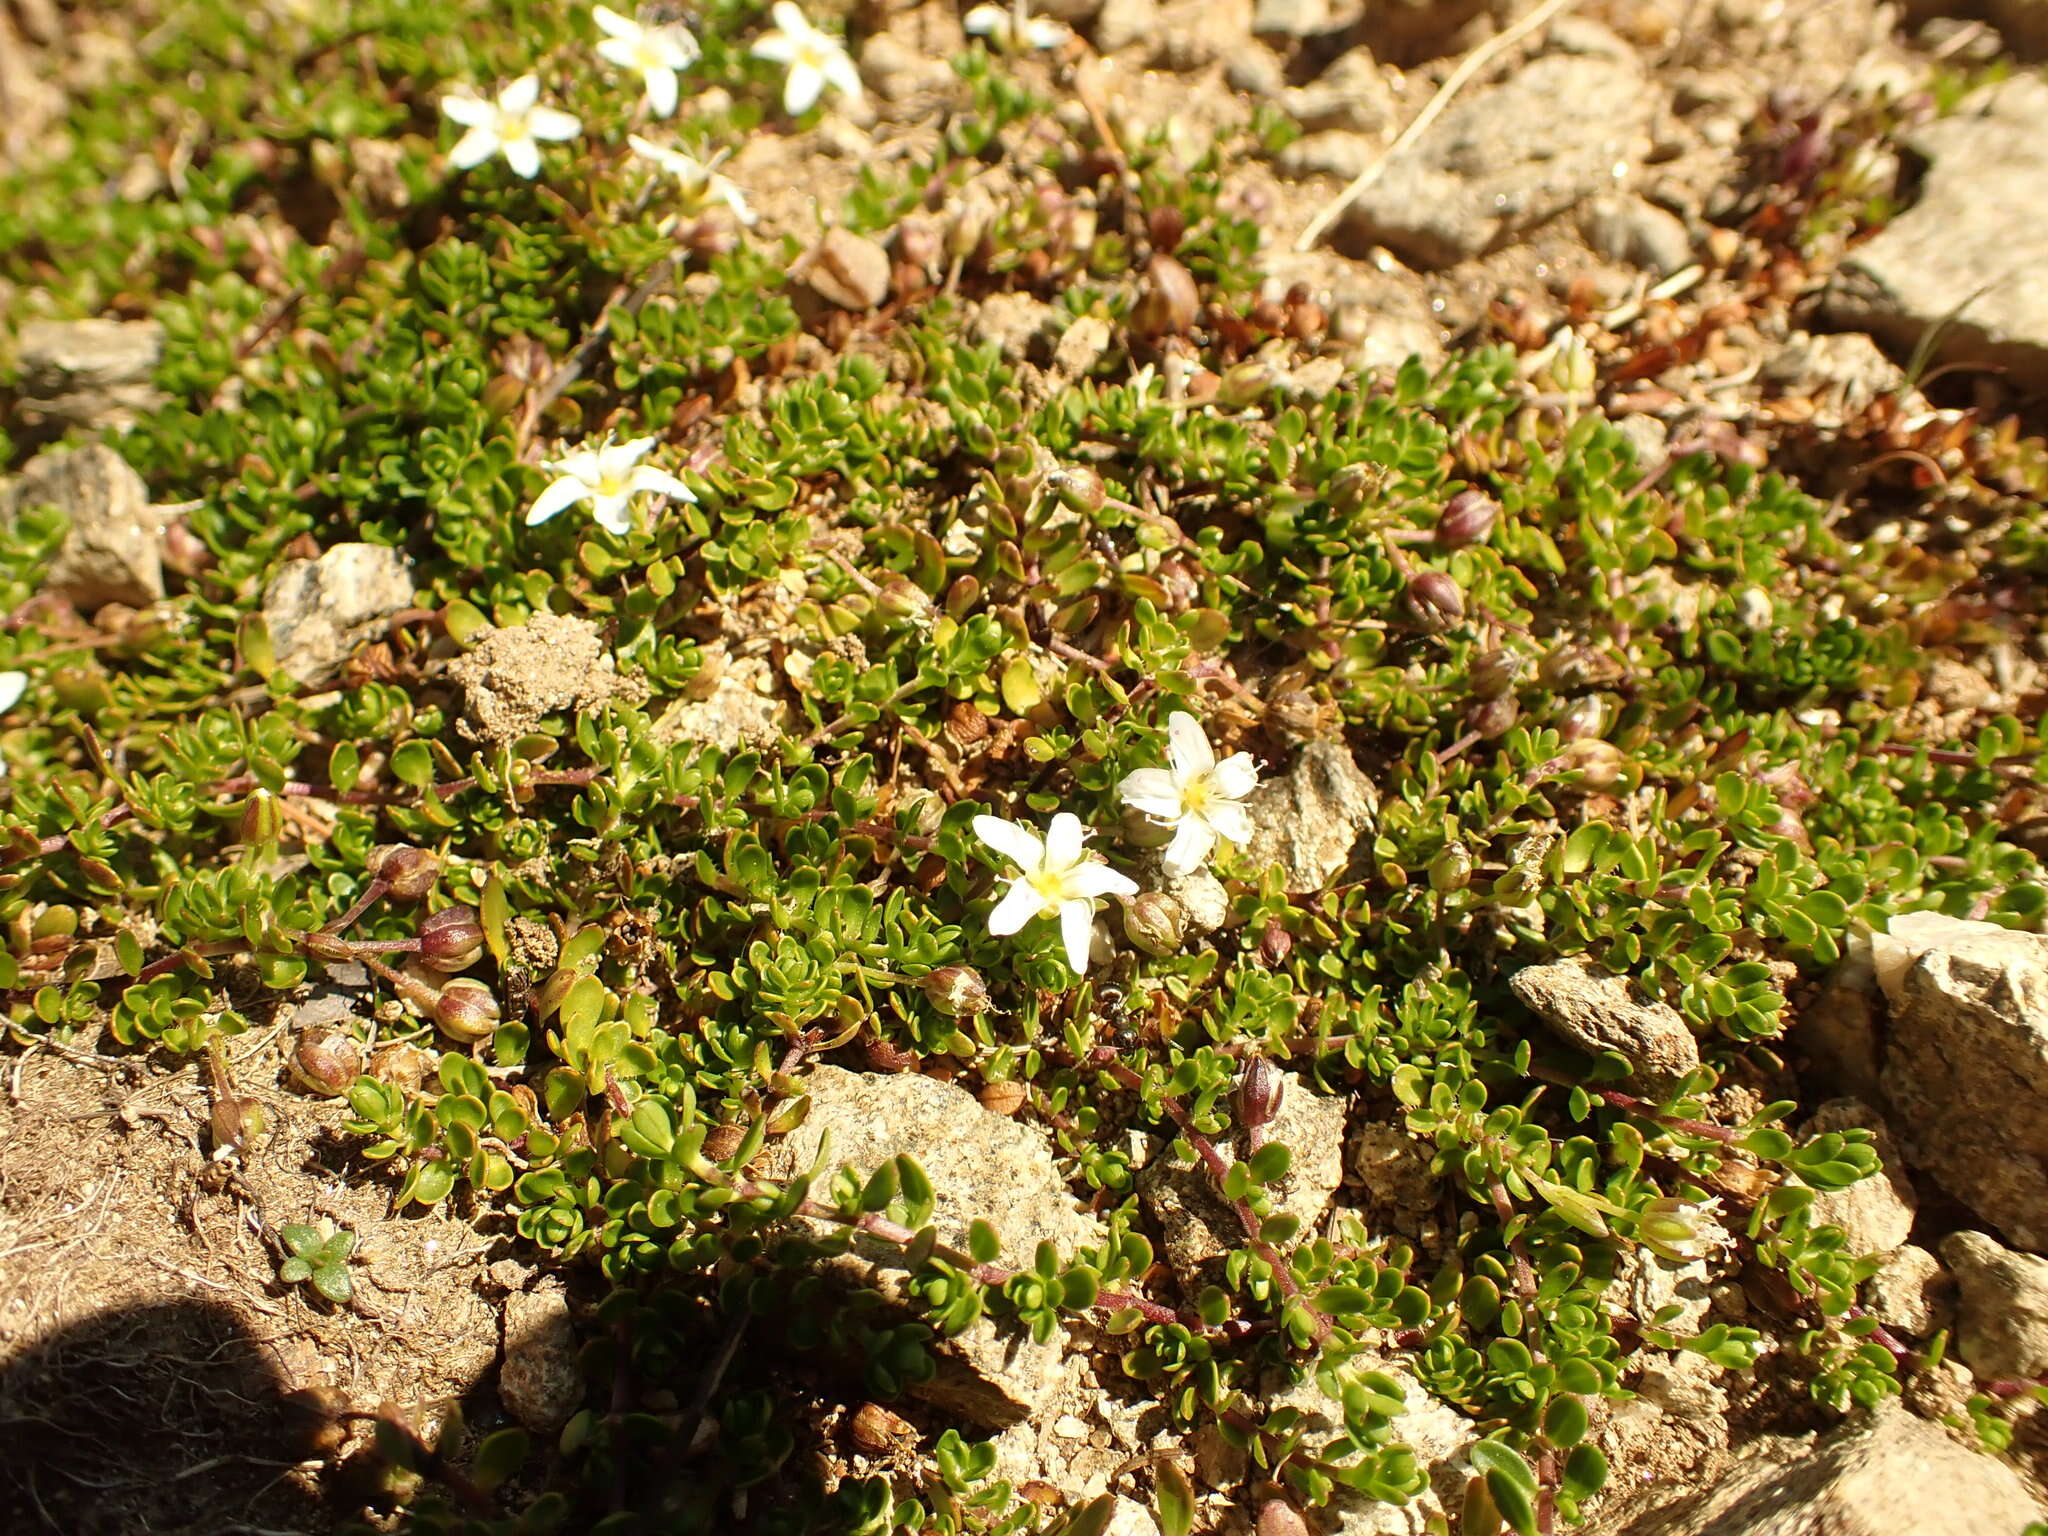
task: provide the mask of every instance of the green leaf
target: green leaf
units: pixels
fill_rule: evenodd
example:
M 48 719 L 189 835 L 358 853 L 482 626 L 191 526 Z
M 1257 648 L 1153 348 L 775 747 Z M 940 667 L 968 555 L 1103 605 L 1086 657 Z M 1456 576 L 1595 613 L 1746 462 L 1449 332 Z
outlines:
M 426 740 L 416 738 L 396 748 L 390 756 L 389 769 L 399 781 L 413 788 L 424 790 L 434 781 L 434 759 L 430 745 Z
M 1543 1428 L 1544 1435 L 1557 1447 L 1566 1448 L 1577 1444 L 1584 1439 L 1589 1427 L 1587 1410 L 1579 1398 L 1572 1396 L 1560 1396 L 1553 1399 L 1545 1414 Z
M 1253 1179 L 1262 1186 L 1275 1182 L 1285 1177 L 1291 1165 L 1291 1151 L 1284 1143 L 1273 1142 L 1261 1147 L 1250 1160 L 1250 1168 Z
M 968 1236 L 969 1253 L 978 1265 L 993 1263 L 1000 1254 L 1000 1240 L 994 1228 L 985 1220 L 976 1217 L 970 1224 Z
M 315 1288 L 326 1298 L 338 1304 L 346 1304 L 352 1293 L 351 1281 L 346 1269 L 337 1263 L 314 1270 L 311 1277 Z
M 531 1440 L 524 1430 L 511 1426 L 495 1432 L 484 1439 L 478 1448 L 470 1470 L 470 1479 L 486 1491 L 495 1490 L 516 1474 L 530 1450 Z
M 1195 1509 L 1195 1493 L 1185 1475 L 1171 1458 L 1158 1462 L 1155 1473 L 1157 1522 L 1162 1536 L 1188 1536 L 1192 1528 Z

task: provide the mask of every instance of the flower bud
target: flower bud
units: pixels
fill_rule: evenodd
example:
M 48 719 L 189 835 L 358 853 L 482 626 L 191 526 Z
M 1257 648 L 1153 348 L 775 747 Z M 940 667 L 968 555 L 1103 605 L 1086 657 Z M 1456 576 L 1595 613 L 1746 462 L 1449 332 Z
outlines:
M 1163 252 L 1170 252 L 1176 248 L 1186 233 L 1185 215 L 1176 204 L 1163 203 L 1149 210 L 1147 218 L 1147 232 L 1154 249 Z
M 223 1160 L 240 1156 L 260 1144 L 268 1134 L 269 1122 L 267 1113 L 255 1099 L 238 1095 L 216 1097 L 211 1110 L 210 1126 L 214 1160 Z
M 1426 569 L 1409 580 L 1405 600 L 1410 615 L 1421 628 L 1430 633 L 1441 633 L 1451 628 L 1464 617 L 1465 609 L 1463 594 L 1455 580 L 1445 573 Z
M 1309 1530 L 1301 1515 L 1285 1500 L 1277 1497 L 1265 1500 L 1259 1507 L 1256 1519 L 1255 1536 L 1309 1536 Z
M 1572 700 L 1561 713 L 1556 722 L 1556 728 L 1563 741 L 1570 743 L 1600 735 L 1605 728 L 1608 713 L 1607 700 L 1599 694 L 1589 694 Z
M 454 905 L 431 914 L 421 922 L 418 930 L 419 956 L 423 963 L 435 970 L 450 973 L 465 970 L 482 956 L 485 934 L 476 909 L 466 905 Z
M 525 392 L 525 385 L 517 376 L 501 373 L 487 382 L 481 393 L 480 402 L 486 415 L 493 419 L 500 419 L 510 416 L 519 405 Z
M 1241 409 L 1258 404 L 1272 394 L 1280 375 L 1270 364 L 1253 359 L 1237 363 L 1226 370 L 1219 381 L 1216 396 L 1218 403 L 1226 408 Z
M 434 1021 L 443 1033 L 458 1041 L 471 1043 L 488 1038 L 496 1031 L 500 1017 L 499 1005 L 489 987 L 474 978 L 454 977 L 445 984 L 433 1010 Z
M 1538 675 L 1545 687 L 1557 692 L 1568 692 L 1603 686 L 1618 681 L 1623 674 L 1622 666 L 1605 652 L 1589 646 L 1568 644 L 1548 652 L 1539 664 Z
M 1278 1115 L 1284 1098 L 1285 1080 L 1265 1056 L 1255 1055 L 1248 1060 L 1235 1088 L 1233 1105 L 1239 1124 L 1248 1129 L 1254 1129 L 1268 1124 Z
M 1638 1214 L 1637 1241 L 1662 1258 L 1681 1263 L 1705 1257 L 1720 1246 L 1720 1237 L 1714 1217 L 1718 1201 L 1690 1202 L 1668 1197 L 1650 1201 Z
M 1447 845 L 1432 861 L 1427 870 L 1430 887 L 1438 893 L 1450 893 L 1463 889 L 1470 884 L 1474 863 L 1471 853 L 1461 842 Z
M 1355 512 L 1377 497 L 1385 482 L 1388 471 L 1384 466 L 1370 461 L 1361 461 L 1347 465 L 1335 472 L 1325 484 L 1324 495 L 1335 510 L 1347 514 Z
M 1468 685 L 1473 697 L 1483 700 L 1498 698 L 1511 690 L 1522 668 L 1521 657 L 1497 646 L 1481 653 L 1472 661 L 1468 673 Z
M 1493 739 L 1503 734 L 1515 724 L 1520 714 L 1520 703 L 1512 693 L 1475 703 L 1466 713 L 1466 725 L 1484 739 Z
M 1269 968 L 1276 968 L 1287 960 L 1294 946 L 1294 937 L 1277 918 L 1268 921 L 1261 935 L 1258 950 L 1259 960 Z
M 1169 335 L 1183 335 L 1191 330 L 1200 306 L 1199 294 L 1193 278 L 1186 267 L 1170 255 L 1157 254 L 1148 265 L 1139 298 L 1131 313 L 1130 325 L 1141 336 L 1157 338 Z
M 1490 537 L 1502 510 L 1499 503 L 1477 489 L 1466 489 L 1453 496 L 1441 512 L 1436 530 L 1436 541 L 1447 549 L 1485 542 Z
M 933 617 L 933 603 L 928 594 L 905 576 L 893 575 L 882 582 L 877 606 L 885 614 L 898 620 L 914 623 L 929 623 Z
M 406 902 L 419 902 L 431 891 L 440 871 L 440 861 L 435 855 L 409 844 L 377 845 L 368 856 L 368 872 L 387 883 L 394 898 Z
M 1122 841 L 1135 848 L 1158 848 L 1167 845 L 1175 834 L 1173 826 L 1158 820 L 1134 807 L 1127 806 L 1122 813 L 1119 834 Z
M 246 847 L 275 850 L 282 830 L 282 813 L 277 797 L 268 790 L 259 787 L 251 793 L 245 802 L 238 830 L 238 841 Z
M 1120 898 L 1125 936 L 1134 946 L 1148 954 L 1161 957 L 1177 953 L 1183 944 L 1186 926 L 1185 910 L 1176 898 L 1159 892 L 1142 892 L 1133 898 Z
M 294 1083 L 309 1093 L 325 1097 L 334 1097 L 346 1093 L 362 1072 L 363 1058 L 361 1048 L 351 1035 L 339 1029 L 317 1027 L 306 1030 L 299 1038 L 288 1062 L 289 1074 Z
M 1099 474 L 1087 466 L 1059 467 L 1045 475 L 1045 485 L 1068 510 L 1088 516 L 1099 510 L 1107 499 L 1105 487 Z
M 1623 754 L 1610 743 L 1601 738 L 1587 737 L 1570 742 L 1564 754 L 1568 771 L 1577 771 L 1585 788 L 1604 789 L 1612 785 L 1620 776 L 1624 762 Z
M 950 965 L 935 969 L 920 979 L 919 984 L 932 1006 L 947 1017 L 965 1017 L 984 1011 L 990 1005 L 990 996 L 982 976 L 973 968 L 961 965 Z

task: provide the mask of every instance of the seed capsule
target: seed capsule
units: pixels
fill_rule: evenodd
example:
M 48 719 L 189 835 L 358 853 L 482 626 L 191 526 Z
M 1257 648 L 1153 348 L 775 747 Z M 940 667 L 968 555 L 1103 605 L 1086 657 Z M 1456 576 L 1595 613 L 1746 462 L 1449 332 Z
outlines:
M 1465 616 L 1464 595 L 1454 579 L 1440 571 L 1429 570 L 1418 573 L 1408 584 L 1405 602 L 1414 621 L 1427 632 L 1440 633 L 1451 628 Z
M 1148 265 L 1142 291 L 1131 315 L 1131 326 L 1141 335 L 1155 338 L 1170 335 L 1183 335 L 1191 330 L 1200 306 L 1199 293 L 1193 278 L 1186 267 L 1170 255 L 1154 255 Z
M 435 1057 L 430 1053 L 409 1043 L 397 1042 L 380 1048 L 370 1056 L 367 1074 L 377 1081 L 409 1093 L 417 1090 L 435 1065 Z
M 938 1011 L 950 1017 L 962 1017 L 981 1012 L 989 1006 L 990 996 L 982 976 L 972 967 L 953 965 L 938 968 L 926 974 L 919 983 L 927 998 Z
M 476 909 L 466 905 L 455 905 L 429 915 L 420 925 L 418 932 L 420 958 L 425 965 L 448 974 L 465 970 L 482 956 L 485 934 Z
M 1493 648 L 1481 653 L 1472 661 L 1468 674 L 1468 684 L 1473 697 L 1483 700 L 1498 698 L 1512 689 L 1522 667 L 1520 657 L 1502 648 Z
M 1285 1081 L 1265 1056 L 1252 1056 L 1247 1063 L 1236 1087 L 1234 1107 L 1240 1124 L 1249 1129 L 1267 1125 L 1278 1115 L 1284 1098 Z
M 1121 899 L 1124 931 L 1129 941 L 1144 952 L 1161 957 L 1177 953 L 1184 942 L 1186 925 L 1185 911 L 1180 902 L 1171 896 L 1155 892 L 1143 892 L 1135 897 Z
M 1477 489 L 1467 489 L 1452 497 L 1440 515 L 1436 531 L 1437 542 L 1448 549 L 1485 542 L 1490 536 L 1501 513 L 1500 504 Z
M 293 1081 L 306 1092 L 325 1097 L 335 1097 L 346 1093 L 362 1072 L 363 1060 L 361 1048 L 352 1036 L 339 1029 L 317 1027 L 306 1030 L 300 1037 L 289 1060 L 289 1073 Z
M 445 984 L 432 1012 L 436 1025 L 451 1038 L 464 1043 L 472 1043 L 489 1037 L 496 1031 L 500 1018 L 500 1009 L 495 997 L 485 984 L 472 978 L 453 977 Z
M 440 859 L 425 850 L 406 844 L 373 847 L 368 859 L 369 873 L 387 883 L 394 898 L 406 902 L 422 901 L 432 889 L 440 871 Z

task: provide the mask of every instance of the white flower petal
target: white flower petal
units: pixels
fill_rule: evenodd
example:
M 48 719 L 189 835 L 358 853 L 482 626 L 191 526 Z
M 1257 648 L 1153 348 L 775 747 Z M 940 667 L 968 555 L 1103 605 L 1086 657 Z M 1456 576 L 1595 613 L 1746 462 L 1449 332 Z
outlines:
M 620 68 L 629 70 L 637 68 L 637 56 L 634 44 L 630 41 L 615 37 L 601 40 L 594 46 L 594 50 L 600 58 Z
M 592 503 L 592 517 L 598 524 L 614 534 L 623 537 L 631 531 L 632 524 L 631 509 L 632 493 L 628 491 L 614 495 L 594 497 Z
M 1192 714 L 1177 710 L 1167 719 L 1168 759 L 1172 771 L 1183 781 L 1197 777 L 1215 766 L 1214 754 L 1198 720 Z
M 777 0 L 771 9 L 770 15 L 776 29 L 795 39 L 800 39 L 817 32 L 793 0 Z
M 994 4 L 982 4 L 976 6 L 966 13 L 962 23 L 964 31 L 970 35 L 981 36 L 997 36 L 1007 27 L 1007 14 L 1001 6 Z
M 1020 878 L 1013 881 L 1005 895 L 990 912 L 987 922 L 988 932 L 994 937 L 1004 937 L 1015 933 L 1042 911 L 1043 899 L 1027 880 Z
M 701 47 L 694 35 L 680 22 L 649 30 L 646 40 L 654 57 L 671 70 L 685 70 L 701 58 Z
M 679 101 L 679 88 L 677 75 L 673 67 L 647 70 L 644 78 L 647 98 L 651 109 L 656 116 L 666 118 L 675 111 Z
M 1249 812 L 1243 805 L 1230 801 L 1217 801 L 1204 808 L 1203 818 L 1220 837 L 1241 846 L 1249 842 L 1254 830 Z
M 796 40 L 782 34 L 768 33 L 756 40 L 750 50 L 752 56 L 771 62 L 787 65 L 793 64 L 801 50 Z
M 993 816 L 982 815 L 974 818 L 971 827 L 977 838 L 988 847 L 1010 859 L 1027 872 L 1034 872 L 1043 866 L 1045 859 L 1045 846 L 1037 834 L 1022 826 Z
M 793 117 L 801 116 L 816 103 L 825 83 L 825 76 L 817 67 L 805 60 L 800 60 L 791 64 L 785 84 L 783 102 L 786 113 Z
M 538 100 L 539 84 L 537 75 L 530 73 L 520 77 L 504 88 L 498 96 L 497 104 L 500 111 L 509 114 L 523 114 L 532 110 Z
M 1093 904 L 1086 901 L 1069 901 L 1061 904 L 1059 911 L 1061 932 L 1067 959 L 1071 969 L 1078 975 L 1086 974 L 1093 933 Z
M 736 218 L 741 224 L 752 225 L 758 218 L 746 202 L 743 193 L 729 178 L 718 177 L 713 179 L 713 190 L 726 202 Z
M 1033 49 L 1044 50 L 1061 46 L 1070 35 L 1067 27 L 1058 21 L 1048 17 L 1035 17 L 1026 22 L 1024 35 L 1027 45 Z
M 629 490 L 635 493 L 648 493 L 664 495 L 678 501 L 694 503 L 696 498 L 687 485 L 675 476 L 656 467 L 643 465 L 635 468 L 628 481 Z
M 1064 888 L 1073 895 L 1090 898 L 1112 895 L 1136 895 L 1139 887 L 1132 878 L 1099 861 L 1089 861 L 1070 872 L 1065 878 Z
M 496 123 L 497 109 L 492 103 L 467 94 L 451 94 L 442 97 L 440 103 L 442 113 L 458 124 L 470 128 L 478 128 Z
M 1085 830 L 1078 817 L 1068 812 L 1060 812 L 1053 817 L 1045 837 L 1045 863 L 1047 868 L 1055 870 L 1068 870 L 1079 864 L 1084 856 Z
M 12 709 L 21 699 L 28 685 L 27 673 L 16 670 L 0 672 L 0 715 Z
M 482 164 L 496 154 L 500 147 L 496 132 L 490 126 L 478 126 L 469 129 L 451 150 L 449 156 L 449 163 L 458 169 L 467 170 Z
M 514 173 L 526 179 L 531 179 L 537 175 L 540 168 L 540 157 L 537 145 L 532 137 L 527 136 L 506 141 L 502 147 L 504 158 Z
M 857 67 L 849 55 L 842 49 L 836 47 L 823 58 L 822 67 L 825 78 L 850 102 L 860 102 L 864 96 L 863 84 Z
M 592 8 L 592 17 L 596 24 L 612 38 L 630 41 L 636 40 L 644 30 L 638 23 L 612 10 L 600 3 Z
M 1166 820 L 1176 819 L 1183 809 L 1179 788 L 1172 774 L 1164 769 L 1148 768 L 1132 771 L 1119 782 L 1118 795 L 1124 803 L 1152 816 Z
M 588 487 L 594 487 L 602 475 L 602 465 L 599 453 L 591 448 L 580 448 L 545 466 L 555 473 L 573 477 L 584 482 Z
M 1216 833 L 1208 823 L 1198 816 L 1188 816 L 1181 820 L 1162 857 L 1161 867 L 1169 877 L 1179 878 L 1199 869 L 1215 847 Z
M 1210 787 L 1216 795 L 1232 800 L 1242 799 L 1258 785 L 1257 761 L 1248 753 L 1238 752 L 1216 764 L 1209 777 Z
M 548 486 L 528 509 L 526 520 L 528 526 L 536 525 L 551 518 L 563 510 L 589 497 L 592 489 L 586 482 L 572 475 L 565 475 Z
M 528 131 L 531 138 L 544 141 L 559 142 L 575 138 L 581 131 L 581 121 L 572 114 L 554 108 L 536 107 L 527 116 Z

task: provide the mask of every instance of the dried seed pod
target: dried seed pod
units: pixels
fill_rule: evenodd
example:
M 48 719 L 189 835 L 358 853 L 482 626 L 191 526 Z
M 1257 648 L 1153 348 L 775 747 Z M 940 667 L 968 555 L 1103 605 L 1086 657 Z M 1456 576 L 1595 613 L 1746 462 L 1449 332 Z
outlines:
M 420 925 L 418 932 L 420 960 L 435 970 L 450 973 L 465 970 L 481 957 L 485 943 L 485 933 L 476 909 L 466 905 L 455 905 L 429 915 Z
M 1425 570 L 1410 579 L 1406 592 L 1406 604 L 1411 617 L 1428 633 L 1441 633 L 1451 628 L 1465 616 L 1464 594 L 1455 580 L 1443 571 Z
M 1602 687 L 1619 680 L 1624 673 L 1621 664 L 1605 652 L 1587 645 L 1567 644 L 1548 652 L 1539 664 L 1538 675 L 1545 687 L 1558 692 L 1573 692 L 1588 688 Z
M 1447 549 L 1485 542 L 1490 536 L 1502 511 L 1499 502 L 1475 489 L 1467 489 L 1453 496 L 1441 512 L 1436 530 L 1436 541 Z
M 396 1042 L 381 1047 L 372 1054 L 368 1063 L 368 1075 L 377 1081 L 410 1094 L 417 1091 L 437 1062 L 432 1054 L 410 1043 Z
M 1512 652 L 1496 647 L 1481 653 L 1472 661 L 1468 674 L 1468 686 L 1473 697 L 1483 700 L 1497 698 L 1511 690 L 1521 670 L 1521 658 Z
M 1200 306 L 1199 291 L 1187 268 L 1171 256 L 1160 254 L 1154 256 L 1148 265 L 1140 295 L 1131 315 L 1131 327 L 1141 336 L 1154 338 L 1172 335 L 1184 335 L 1191 331 Z
M 501 1017 L 498 1003 L 490 988 L 476 979 L 458 976 L 450 979 L 443 987 L 433 1010 L 434 1021 L 444 1034 L 462 1043 L 473 1043 L 491 1037 L 497 1028 Z
M 732 1124 L 722 1124 L 715 1127 L 707 1134 L 703 1149 L 703 1156 L 714 1162 L 722 1162 L 732 1156 L 745 1140 L 746 1132 L 743 1127 Z
M 1177 248 L 1186 232 L 1185 216 L 1177 205 L 1163 204 L 1150 210 L 1147 220 L 1149 236 L 1154 250 L 1163 253 L 1170 253 Z
M 1258 949 L 1259 958 L 1263 964 L 1270 968 L 1277 967 L 1285 962 L 1294 947 L 1294 937 L 1278 919 L 1270 919 L 1262 933 Z
M 989 717 L 970 701 L 960 700 L 950 707 L 944 729 L 947 736 L 960 746 L 967 746 L 986 738 L 990 729 Z
M 989 1006 L 990 996 L 982 976 L 973 968 L 961 965 L 950 965 L 935 969 L 921 978 L 919 984 L 934 1008 L 950 1017 L 964 1017 L 983 1011 Z
M 1608 705 L 1606 698 L 1598 694 L 1587 694 L 1572 700 L 1560 714 L 1556 722 L 1556 728 L 1562 740 L 1571 743 L 1602 734 L 1608 721 Z
M 870 1402 L 861 1405 L 851 1416 L 848 1422 L 850 1436 L 858 1447 L 871 1454 L 883 1453 L 895 1446 L 916 1439 L 915 1427 L 899 1415 L 876 1403 Z
M 241 1095 L 228 1094 L 216 1097 L 212 1106 L 209 1125 L 215 1161 L 242 1157 L 261 1143 L 269 1132 L 268 1114 L 255 1099 Z
M 344 1030 L 315 1026 L 301 1034 L 289 1059 L 288 1070 L 292 1081 L 307 1092 L 324 1097 L 335 1097 L 346 1093 L 362 1073 L 363 1055 L 359 1043 Z

